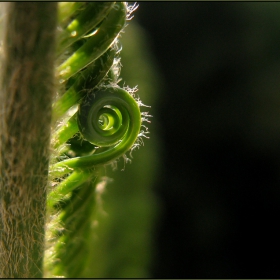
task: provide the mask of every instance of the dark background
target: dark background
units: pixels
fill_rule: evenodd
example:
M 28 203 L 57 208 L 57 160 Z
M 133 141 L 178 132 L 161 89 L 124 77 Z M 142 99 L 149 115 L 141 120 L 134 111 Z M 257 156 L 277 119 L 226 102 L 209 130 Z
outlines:
M 280 274 L 279 256 L 280 170 L 280 3 L 238 2 L 141 2 L 134 19 L 148 32 L 149 43 L 162 78 L 162 82 L 155 119 L 160 122 L 163 167 L 155 189 L 162 202 L 162 216 L 157 227 L 154 243 L 156 248 L 156 255 L 152 268 L 152 277 L 159 278 L 278 278 Z

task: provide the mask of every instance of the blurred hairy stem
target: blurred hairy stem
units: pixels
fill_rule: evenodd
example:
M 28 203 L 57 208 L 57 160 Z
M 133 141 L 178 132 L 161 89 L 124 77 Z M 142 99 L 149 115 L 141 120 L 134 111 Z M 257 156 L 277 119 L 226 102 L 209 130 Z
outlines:
M 57 11 L 57 2 L 11 2 L 5 4 L 5 21 L 3 39 L 3 61 L 1 61 L 0 100 L 0 199 L 0 278 L 21 278 L 42 277 L 42 268 L 44 249 L 44 233 L 46 205 L 46 193 L 48 170 L 52 96 L 54 91 L 54 69 L 55 39 Z

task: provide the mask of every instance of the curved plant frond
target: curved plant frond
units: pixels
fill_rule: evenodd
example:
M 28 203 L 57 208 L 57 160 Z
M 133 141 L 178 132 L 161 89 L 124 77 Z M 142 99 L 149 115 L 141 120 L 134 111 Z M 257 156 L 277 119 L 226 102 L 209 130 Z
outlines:
M 95 207 L 96 183 L 100 181 L 100 171 L 102 167 L 114 161 L 141 143 L 138 136 L 144 136 L 146 132 L 141 130 L 142 122 L 146 120 L 147 114 L 140 111 L 141 101 L 135 98 L 135 89 L 123 88 L 119 87 L 120 59 L 119 36 L 136 6 L 130 6 L 124 2 L 68 2 L 59 4 L 60 9 L 58 19 L 57 71 L 56 75 L 59 82 L 59 88 L 53 105 L 52 122 L 52 136 L 51 143 L 53 151 L 49 174 L 51 185 L 48 195 L 48 210 L 50 215 L 47 233 L 46 272 L 48 276 L 79 277 L 79 272 L 85 264 L 79 262 L 79 254 L 85 254 L 89 249 L 86 243 L 86 236 L 92 230 L 91 223 Z

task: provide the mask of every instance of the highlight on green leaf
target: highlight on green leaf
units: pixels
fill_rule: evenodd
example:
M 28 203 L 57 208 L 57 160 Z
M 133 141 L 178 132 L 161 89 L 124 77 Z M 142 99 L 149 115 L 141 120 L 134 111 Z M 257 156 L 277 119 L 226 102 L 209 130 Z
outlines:
M 81 42 L 82 44 L 78 49 L 57 68 L 58 74 L 61 82 L 66 80 L 88 65 L 96 59 L 106 51 L 112 44 L 117 37 L 120 32 L 124 27 L 126 22 L 127 7 L 125 3 L 121 2 L 117 2 L 112 8 L 108 15 L 104 19 L 100 25 L 94 33 L 84 37 L 86 40 Z M 59 51 L 62 52 L 63 50 Z

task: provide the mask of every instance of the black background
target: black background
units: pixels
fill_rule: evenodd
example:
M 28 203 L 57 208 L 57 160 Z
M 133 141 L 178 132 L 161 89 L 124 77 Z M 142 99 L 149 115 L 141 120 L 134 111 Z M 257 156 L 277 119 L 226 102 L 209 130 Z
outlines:
M 148 33 L 150 45 L 162 77 L 162 90 L 160 94 L 157 118 L 161 124 L 163 152 L 162 157 L 164 166 L 155 190 L 163 201 L 163 214 L 156 231 L 155 242 L 157 253 L 152 269 L 152 277 L 159 278 L 278 278 L 280 274 L 279 256 L 280 164 L 280 3 L 240 2 L 140 2 L 135 18 Z

